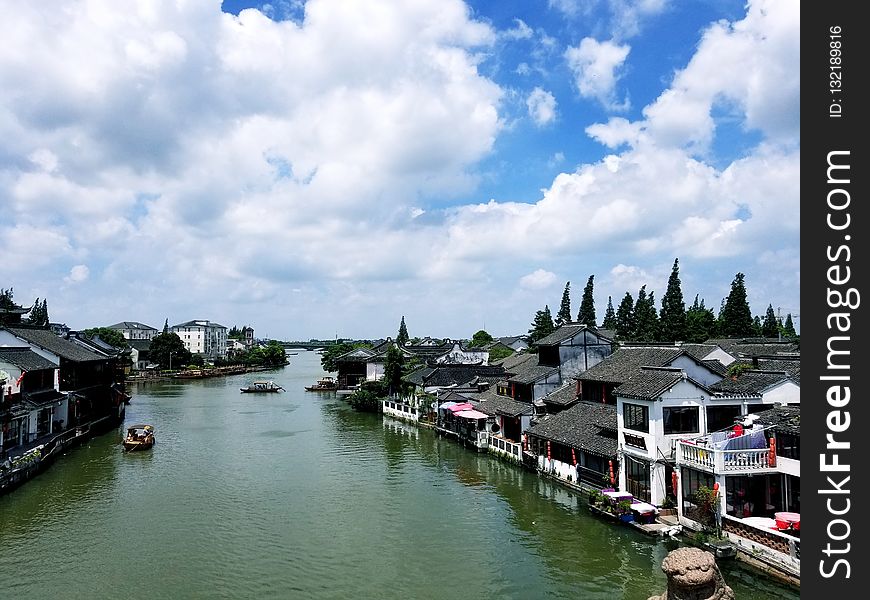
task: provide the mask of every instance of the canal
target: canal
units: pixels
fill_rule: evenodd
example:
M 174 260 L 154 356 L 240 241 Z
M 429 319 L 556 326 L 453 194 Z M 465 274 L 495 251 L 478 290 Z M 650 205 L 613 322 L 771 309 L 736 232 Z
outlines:
M 598 520 L 585 510 L 585 499 L 513 466 L 464 450 L 452 441 L 378 415 L 357 413 L 332 393 L 308 393 L 302 389 L 322 375 L 317 353 L 300 351 L 284 369 L 260 375 L 287 388 L 282 394 L 241 394 L 239 389 L 255 379 L 250 375 L 221 379 L 138 385 L 127 411 L 127 423 L 142 422 L 155 425 L 157 442 L 150 452 L 123 454 L 120 428 L 69 452 L 45 473 L 0 500 L 0 598 L 290 598 L 335 599 L 550 598 L 643 600 L 666 589 L 660 561 L 676 545 Z M 799 598 L 798 592 L 732 562 L 720 566 L 739 599 Z

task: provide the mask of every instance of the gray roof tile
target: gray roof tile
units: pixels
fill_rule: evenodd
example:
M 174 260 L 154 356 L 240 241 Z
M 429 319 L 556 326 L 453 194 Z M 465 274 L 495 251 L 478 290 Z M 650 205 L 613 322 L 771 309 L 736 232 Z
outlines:
M 107 359 L 55 334 L 48 330 L 12 327 L 7 327 L 7 330 L 17 337 L 29 343 L 42 348 L 67 360 L 75 362 L 87 362 Z
M 543 420 L 529 429 L 528 433 L 540 438 L 550 440 L 600 456 L 607 458 L 616 456 L 618 448 L 617 440 L 614 434 L 617 427 L 616 406 L 582 401 L 577 404 L 557 414 L 548 416 Z
M 25 371 L 31 371 L 57 368 L 57 365 L 32 351 L 29 347 L 0 347 L 0 361 L 9 363 Z

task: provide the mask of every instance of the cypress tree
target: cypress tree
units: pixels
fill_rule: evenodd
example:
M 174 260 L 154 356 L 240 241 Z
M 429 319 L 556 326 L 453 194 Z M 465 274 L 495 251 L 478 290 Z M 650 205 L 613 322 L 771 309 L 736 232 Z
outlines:
M 791 313 L 788 313 L 785 322 L 783 326 L 782 333 L 783 337 L 788 338 L 796 338 L 797 336 L 796 331 L 793 324 L 792 317 Z
M 752 336 L 757 337 L 762 337 L 762 331 L 763 325 L 760 316 L 756 315 L 753 320 L 752 327 Z
M 570 322 L 571 322 L 570 293 L 570 281 L 566 283 L 563 293 L 559 310 L 555 319 L 555 327 L 559 327 Z
M 716 318 L 712 310 L 705 307 L 703 298 L 699 301 L 699 296 L 696 294 L 693 305 L 686 311 L 686 341 L 696 343 L 700 343 L 716 336 Z
M 404 316 L 402 316 L 400 325 L 396 340 L 397 344 L 400 346 L 404 346 L 409 339 L 409 334 L 405 322 Z
M 617 338 L 623 340 L 628 339 L 633 335 L 635 328 L 634 300 L 630 293 L 626 292 L 624 297 L 619 306 L 616 313 L 616 322 L 615 326 Z
M 728 338 L 736 338 L 748 336 L 752 336 L 754 332 L 754 322 L 748 302 L 744 281 L 745 277 L 743 273 L 738 272 L 731 284 L 731 290 L 725 301 L 719 317 L 720 336 Z
M 679 266 L 678 259 L 675 259 L 666 292 L 662 299 L 662 306 L 660 314 L 660 339 L 667 342 L 684 341 L 686 337 L 686 311 L 679 276 Z
M 635 329 L 633 338 L 638 341 L 652 342 L 657 340 L 659 332 L 658 314 L 655 308 L 654 292 L 651 292 L 647 297 L 644 284 L 639 291 L 637 300 L 635 303 Z
M 549 307 L 545 304 L 545 308 L 536 312 L 534 319 L 532 323 L 532 328 L 528 331 L 530 340 L 533 343 L 540 339 L 544 338 L 555 330 L 555 327 Z
M 608 295 L 608 301 L 605 315 L 604 319 L 602 323 L 602 328 L 606 329 L 615 330 L 617 318 L 612 303 L 612 297 Z
M 769 304 L 762 325 L 761 333 L 763 337 L 777 337 L 779 332 L 779 323 L 773 309 L 771 304 Z
M 593 283 L 594 275 L 590 275 L 583 292 L 580 308 L 578 314 L 577 321 L 588 326 L 593 327 L 597 326 L 594 303 L 593 290 Z
M 166 318 L 164 325 L 163 331 L 162 332 L 163 334 L 167 334 L 169 333 L 168 318 Z

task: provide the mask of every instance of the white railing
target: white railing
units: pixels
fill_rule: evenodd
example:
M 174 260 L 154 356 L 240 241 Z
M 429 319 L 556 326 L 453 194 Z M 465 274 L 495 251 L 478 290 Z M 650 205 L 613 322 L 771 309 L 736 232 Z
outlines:
M 489 435 L 489 447 L 498 454 L 502 454 L 510 457 L 515 460 L 521 460 L 522 454 L 522 444 L 518 442 L 513 442 L 502 437 L 494 435 Z
M 770 465 L 769 449 L 720 450 L 681 441 L 676 444 L 677 453 L 676 460 L 677 464 L 697 467 L 707 471 L 718 473 L 753 472 L 776 471 L 775 463 Z

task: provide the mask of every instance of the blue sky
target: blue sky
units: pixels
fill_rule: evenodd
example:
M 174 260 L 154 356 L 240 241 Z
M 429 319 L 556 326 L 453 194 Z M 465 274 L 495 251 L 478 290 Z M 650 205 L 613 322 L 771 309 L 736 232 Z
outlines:
M 679 257 L 686 302 L 698 294 L 717 309 L 736 272 L 744 272 L 752 311 L 762 315 L 768 305 L 799 315 L 799 10 L 788 0 L 741 2 L 651 0 L 407 1 L 141 2 L 132 10 L 97 0 L 17 7 L 0 31 L 8 43 L 0 64 L 0 133 L 0 256 L 4 257 L 3 287 L 14 286 L 17 301 L 47 298 L 51 319 L 79 328 L 133 319 L 157 326 L 196 318 L 254 327 L 258 335 L 282 338 L 394 336 L 403 314 L 412 335 L 467 337 L 482 326 L 495 335 L 523 334 L 544 303 L 556 311 L 565 283 L 571 281 L 573 313 L 589 274 L 594 276 L 599 319 L 608 303 L 645 284 L 660 300 L 675 257 Z

